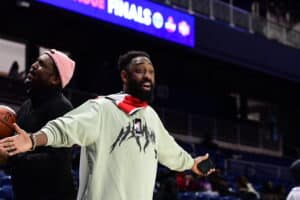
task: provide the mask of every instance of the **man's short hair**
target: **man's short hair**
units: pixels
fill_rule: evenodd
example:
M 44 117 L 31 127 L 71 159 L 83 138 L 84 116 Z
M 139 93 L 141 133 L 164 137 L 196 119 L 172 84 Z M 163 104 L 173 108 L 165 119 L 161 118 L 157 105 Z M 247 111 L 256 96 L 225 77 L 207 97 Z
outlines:
M 123 70 L 127 70 L 127 68 L 131 62 L 134 58 L 142 56 L 143 57 L 147 57 L 150 61 L 150 56 L 147 52 L 141 51 L 128 51 L 128 52 L 120 56 L 118 60 L 118 68 L 120 72 Z

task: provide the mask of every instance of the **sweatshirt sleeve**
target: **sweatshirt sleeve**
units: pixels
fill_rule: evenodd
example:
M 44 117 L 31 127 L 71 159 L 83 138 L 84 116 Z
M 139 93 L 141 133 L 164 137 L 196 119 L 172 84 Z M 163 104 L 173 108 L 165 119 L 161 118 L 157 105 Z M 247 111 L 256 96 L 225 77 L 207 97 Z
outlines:
M 158 152 L 158 159 L 160 163 L 164 165 L 173 170 L 179 171 L 190 170 L 194 164 L 194 160 L 189 153 L 188 153 L 182 148 L 178 145 L 174 139 L 168 132 L 164 127 L 159 118 L 159 125 Z
M 77 108 L 71 111 L 63 116 L 49 122 L 40 130 L 47 135 L 48 141 L 46 145 L 56 147 L 69 147 L 75 144 L 77 144 L 81 146 L 85 146 L 95 142 L 100 133 L 101 119 L 100 104 L 95 100 L 90 100 Z

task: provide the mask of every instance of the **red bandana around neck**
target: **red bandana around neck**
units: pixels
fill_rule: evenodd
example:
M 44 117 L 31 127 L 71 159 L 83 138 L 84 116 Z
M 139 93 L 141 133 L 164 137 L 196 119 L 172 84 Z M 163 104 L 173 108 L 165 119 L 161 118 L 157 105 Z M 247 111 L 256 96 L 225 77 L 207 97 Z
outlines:
M 113 101 L 118 107 L 120 109 L 126 113 L 126 114 L 131 115 L 137 111 L 148 106 L 148 104 L 146 101 L 142 101 L 139 99 L 130 95 L 126 94 L 113 94 L 115 95 L 111 95 L 107 96 L 107 98 L 113 100 Z

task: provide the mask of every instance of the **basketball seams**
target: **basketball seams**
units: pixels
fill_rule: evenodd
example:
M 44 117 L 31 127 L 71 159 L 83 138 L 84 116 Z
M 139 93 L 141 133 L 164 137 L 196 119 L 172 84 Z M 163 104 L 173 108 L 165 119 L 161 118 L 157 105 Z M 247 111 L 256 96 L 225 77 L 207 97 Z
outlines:
M 0 104 L 0 109 L 3 108 L 9 110 L 9 112 L 13 114 L 14 115 L 16 115 L 15 111 L 11 108 L 7 106 L 1 105 Z
M 6 120 L 5 122 L 4 120 L 0 118 L 0 122 L 1 122 L 7 127 L 13 131 L 15 129 L 13 128 L 7 123 L 6 124 Z
M 12 110 L 12 109 L 6 106 L 4 106 L 0 105 L 0 120 L 1 128 L 0 133 L 0 138 L 6 137 L 12 135 L 14 131 L 14 126 L 13 128 L 12 124 L 17 121 L 16 120 L 15 112 L 10 110 Z

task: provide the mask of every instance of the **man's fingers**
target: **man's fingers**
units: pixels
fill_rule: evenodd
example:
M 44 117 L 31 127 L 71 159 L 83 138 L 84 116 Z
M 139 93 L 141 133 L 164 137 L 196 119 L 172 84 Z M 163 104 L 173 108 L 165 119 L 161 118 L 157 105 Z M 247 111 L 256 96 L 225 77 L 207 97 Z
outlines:
M 209 170 L 207 174 L 208 175 L 209 175 L 215 172 L 216 170 L 217 169 L 213 168 Z
M 210 154 L 206 153 L 203 158 L 202 161 L 208 159 L 209 155 Z
M 9 147 L 7 150 L 8 153 L 16 151 L 16 148 L 14 147 Z
M 0 140 L 0 144 L 6 144 L 10 142 L 13 142 L 13 138 L 11 137 L 7 137 L 5 138 L 4 138 Z
M 12 156 L 20 153 L 24 151 L 22 148 L 22 144 L 28 142 L 29 138 L 28 134 L 15 123 L 13 125 L 15 130 L 17 133 L 16 135 L 2 139 L 1 141 L 0 139 L 0 148 L 7 152 L 9 156 Z
M 13 144 L 12 146 L 5 148 L 5 149 L 9 156 L 13 156 L 19 153 L 19 151 Z
M 2 147 L 5 151 L 9 152 L 16 149 L 17 148 L 13 145 L 15 144 L 6 143 L 8 144 L 3 145 Z
M 13 124 L 15 131 L 19 134 L 23 134 L 24 132 L 24 130 L 19 127 L 16 123 Z
M 202 162 L 204 160 L 208 159 L 209 158 L 209 154 L 207 152 L 204 156 L 200 156 L 195 159 L 197 159 L 197 163 Z
M 10 156 L 13 156 L 17 154 L 19 152 L 16 150 L 14 151 L 12 151 L 8 152 L 9 157 Z

